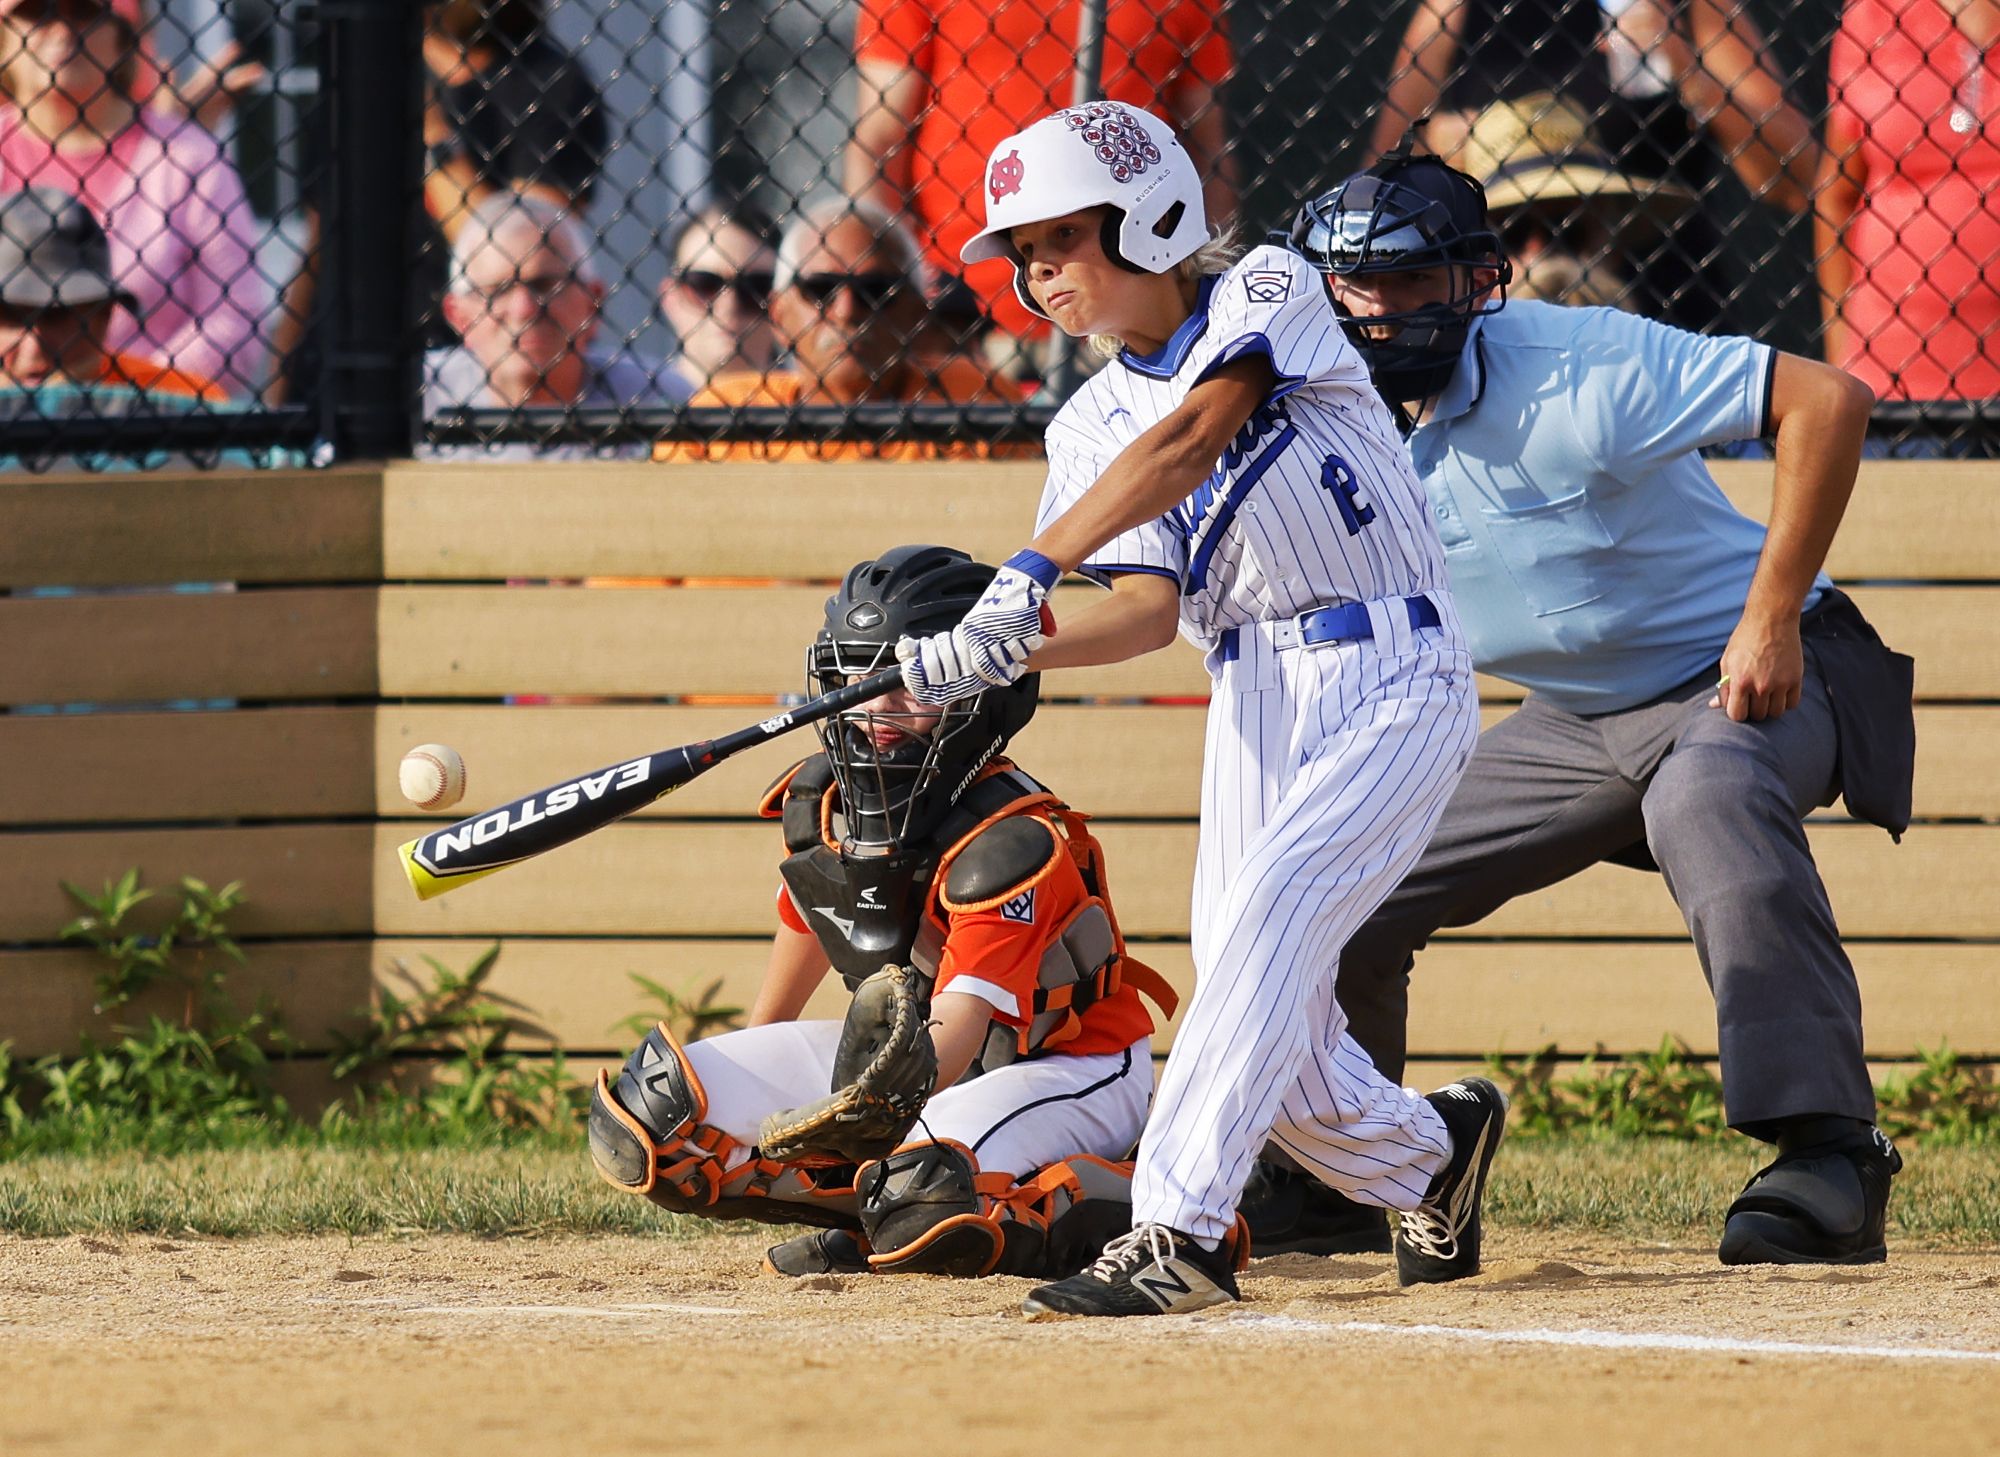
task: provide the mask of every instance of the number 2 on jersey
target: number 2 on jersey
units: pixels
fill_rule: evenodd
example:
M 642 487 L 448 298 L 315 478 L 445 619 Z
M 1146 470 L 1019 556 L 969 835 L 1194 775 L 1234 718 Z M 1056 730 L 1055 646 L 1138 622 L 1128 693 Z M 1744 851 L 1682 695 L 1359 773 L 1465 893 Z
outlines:
M 1359 498 L 1360 487 L 1350 466 L 1338 455 L 1329 455 L 1323 463 L 1320 484 L 1331 496 L 1349 535 L 1358 534 L 1360 529 L 1374 520 L 1376 514 L 1371 506 Z

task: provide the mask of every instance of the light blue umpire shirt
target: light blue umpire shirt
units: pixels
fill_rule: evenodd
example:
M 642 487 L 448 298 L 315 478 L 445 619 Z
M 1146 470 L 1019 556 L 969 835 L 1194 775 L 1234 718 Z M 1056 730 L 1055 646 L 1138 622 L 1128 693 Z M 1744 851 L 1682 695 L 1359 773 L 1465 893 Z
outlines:
M 1714 667 L 1742 614 L 1766 529 L 1732 507 L 1697 452 L 1706 445 L 1761 436 L 1766 429 L 1775 352 L 1747 338 L 1700 336 L 1619 311 L 1517 301 L 1474 321 L 1458 368 L 1428 419 L 1408 441 L 1445 547 L 1451 585 L 1477 667 L 1536 692 L 1567 712 L 1596 715 L 1642 704 Z M 1822 573 L 1807 599 L 1809 608 L 1831 584 Z

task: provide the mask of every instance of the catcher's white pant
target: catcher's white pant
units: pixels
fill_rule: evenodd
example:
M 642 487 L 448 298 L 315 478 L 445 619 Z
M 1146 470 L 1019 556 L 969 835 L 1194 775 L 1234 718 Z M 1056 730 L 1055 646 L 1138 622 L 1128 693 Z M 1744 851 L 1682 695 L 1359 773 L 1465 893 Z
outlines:
M 1154 1083 L 1149 1040 L 1142 1040 L 1122 1052 L 1081 1056 L 1052 1055 L 1008 1065 L 939 1091 L 930 1099 L 911 1137 L 955 1141 L 971 1151 L 982 1171 L 1022 1175 L 1073 1155 L 1087 1154 L 1114 1161 L 1127 1158 L 1143 1127 Z M 709 1099 L 706 1121 L 742 1143 L 729 1165 L 746 1160 L 765 1115 L 811 1102 L 828 1094 L 842 1023 L 835 1021 L 800 1021 L 742 1029 L 692 1043 L 684 1050 Z
M 1135 1222 L 1161 1222 L 1210 1243 L 1226 1235 L 1254 1157 L 1272 1138 L 1324 1181 L 1362 1202 L 1406 1211 L 1419 1203 L 1450 1147 L 1441 1119 L 1424 1099 L 1385 1080 L 1349 1036 L 1333 991 L 1344 942 L 1408 872 L 1430 837 L 1476 741 L 1478 722 L 1471 663 L 1447 596 L 1438 594 L 1442 628 L 1412 629 L 1400 601 L 1369 604 L 1376 640 L 1277 648 L 1274 623 L 1240 628 L 1234 662 L 1210 655 L 1215 681 L 1209 713 L 1191 935 L 1196 985 L 1163 1072 L 1134 1180 Z

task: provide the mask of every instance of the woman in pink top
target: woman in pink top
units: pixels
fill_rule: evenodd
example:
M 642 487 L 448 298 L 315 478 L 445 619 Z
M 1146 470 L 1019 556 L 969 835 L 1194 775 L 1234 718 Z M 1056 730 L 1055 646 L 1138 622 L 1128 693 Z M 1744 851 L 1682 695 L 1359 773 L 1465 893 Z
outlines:
M 122 316 L 112 349 L 151 356 L 180 370 L 217 380 L 234 395 L 250 394 L 260 385 L 267 352 L 257 330 L 271 303 L 271 290 L 255 267 L 255 224 L 238 174 L 214 137 L 197 123 L 139 103 L 139 89 L 151 82 L 139 35 L 112 0 L 0 0 L 0 193 L 41 185 L 58 187 L 82 199 L 106 226 L 120 283 L 139 301 L 135 316 Z
M 1830 58 L 1830 112 L 1816 203 L 1815 239 L 1828 360 L 1852 372 L 1884 399 L 1946 400 L 2000 398 L 2000 0 L 1849 0 Z

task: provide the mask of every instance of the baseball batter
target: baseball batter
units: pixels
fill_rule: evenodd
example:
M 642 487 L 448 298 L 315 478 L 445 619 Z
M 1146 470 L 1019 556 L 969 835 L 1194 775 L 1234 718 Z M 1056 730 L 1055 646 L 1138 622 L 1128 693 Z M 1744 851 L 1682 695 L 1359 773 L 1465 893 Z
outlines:
M 1033 676 L 930 710 L 895 692 L 819 727 L 824 752 L 796 766 L 767 793 L 761 810 L 782 823 L 786 848 L 772 961 L 749 1027 L 682 1047 L 663 1024 L 647 1037 L 615 1081 L 601 1074 L 588 1121 L 594 1159 L 610 1181 L 675 1211 L 820 1227 L 769 1251 L 766 1267 L 784 1275 L 864 1271 L 1055 1276 L 1076 1270 L 1130 1220 L 1128 1163 L 1152 1094 L 1151 1024 L 1140 990 L 1172 1009 L 1174 996 L 1153 972 L 1128 957 L 1107 896 L 1099 848 L 1081 818 L 999 754 L 1035 711 L 1039 682 Z M 981 596 L 994 571 L 942 546 L 904 546 L 856 567 L 829 601 L 809 666 L 815 695 L 882 669 L 901 635 L 949 627 Z M 831 966 L 857 990 L 845 1022 L 794 1020 Z
M 1236 1204 L 1257 1153 L 1272 1138 L 1306 1169 L 1359 1201 L 1403 1211 L 1396 1252 L 1403 1283 L 1457 1279 L 1479 1266 L 1479 1199 L 1506 1108 L 1498 1089 L 1476 1078 L 1422 1098 L 1381 1078 L 1346 1033 L 1333 988 L 1341 945 L 1417 859 L 1477 738 L 1471 668 L 1426 502 L 1395 428 L 1311 269 L 1285 249 L 1258 247 L 1239 259 L 1210 238 L 1196 169 L 1164 121 L 1139 110 L 1105 102 L 1059 112 L 1000 144 L 988 165 L 986 227 L 962 250 L 966 262 L 1010 258 L 1022 302 L 1113 359 L 1061 409 L 1046 434 L 1050 468 L 1033 545 L 1010 560 L 957 629 L 898 644 L 916 698 L 941 704 L 1037 669 L 1116 661 L 1165 645 L 1177 630 L 1203 648 L 1213 677 L 1191 935 L 1197 982 L 1142 1143 L 1133 1188 L 1134 1226 L 1083 1273 L 1032 1293 L 1029 1314 L 1147 1314 L 1191 1310 L 1238 1297 L 1225 1250 Z M 1111 597 L 1044 641 L 1044 598 L 1070 568 L 1109 583 Z

